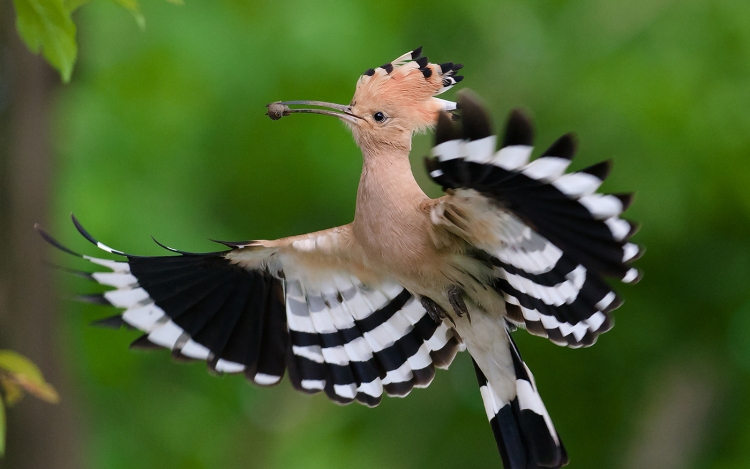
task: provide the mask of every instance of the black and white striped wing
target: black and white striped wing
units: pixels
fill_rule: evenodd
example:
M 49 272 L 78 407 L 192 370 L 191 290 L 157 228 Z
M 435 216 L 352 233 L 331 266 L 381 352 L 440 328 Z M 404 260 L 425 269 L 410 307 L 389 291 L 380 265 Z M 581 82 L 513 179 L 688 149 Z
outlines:
M 500 150 L 496 151 L 497 137 L 492 134 L 490 121 L 484 109 L 472 98 L 463 93 L 459 100 L 462 117 L 460 126 L 455 126 L 445 114 L 439 120 L 432 157 L 425 160 L 432 179 L 449 192 L 432 210 L 433 223 L 445 226 L 491 257 L 496 275 L 496 288 L 506 299 L 508 319 L 527 328 L 533 334 L 547 337 L 556 344 L 576 347 L 593 345 L 598 335 L 612 328 L 611 312 L 622 303 L 603 277 L 608 275 L 630 284 L 640 279 L 640 272 L 629 264 L 639 257 L 643 250 L 627 240 L 636 232 L 636 225 L 619 217 L 631 202 L 632 195 L 601 194 L 596 192 L 609 172 L 610 162 L 603 162 L 577 172 L 565 173 L 575 151 L 575 141 L 572 135 L 563 136 L 538 158 L 529 162 L 532 151 L 533 130 L 527 118 L 519 110 L 511 113 Z
M 458 343 L 447 326 L 431 319 L 417 299 L 404 288 L 394 283 L 384 283 L 377 286 L 367 286 L 353 276 L 337 273 L 324 281 L 323 289 L 308 287 L 300 279 L 286 279 L 286 303 L 292 353 L 289 369 L 291 380 L 298 389 L 308 392 L 325 391 L 330 398 L 341 403 L 347 403 L 354 399 L 371 406 L 377 405 L 383 392 L 389 395 L 404 396 L 414 387 L 426 387 L 433 379 L 435 366 L 444 368 L 449 365 L 458 349 Z
M 43 237 L 54 246 L 110 270 L 80 274 L 112 289 L 101 294 L 87 295 L 80 299 L 125 309 L 121 314 L 99 321 L 98 325 L 116 327 L 126 324 L 146 333 L 133 342 L 134 347 L 171 349 L 174 357 L 205 360 L 213 371 L 225 373 L 243 373 L 254 383 L 265 386 L 277 384 L 288 368 L 293 387 L 308 393 L 323 391 L 334 401 L 344 404 L 355 400 L 370 406 L 378 405 L 383 393 L 400 396 L 408 394 L 413 387 L 425 387 L 432 381 L 435 367 L 448 367 L 460 345 L 447 326 L 434 322 L 413 295 L 395 283 L 383 282 L 367 285 L 347 271 L 321 268 L 313 271 L 293 263 L 296 247 L 308 253 L 314 245 L 326 245 L 325 233 L 301 243 L 291 244 L 286 251 L 256 245 L 226 243 L 236 249 L 220 252 L 196 254 L 172 250 L 177 255 L 161 256 L 135 256 L 110 248 L 96 240 L 73 218 L 80 233 L 101 249 L 122 258 L 117 261 L 76 254 L 40 230 Z M 246 253 L 260 260 L 256 268 L 243 267 L 238 260 Z

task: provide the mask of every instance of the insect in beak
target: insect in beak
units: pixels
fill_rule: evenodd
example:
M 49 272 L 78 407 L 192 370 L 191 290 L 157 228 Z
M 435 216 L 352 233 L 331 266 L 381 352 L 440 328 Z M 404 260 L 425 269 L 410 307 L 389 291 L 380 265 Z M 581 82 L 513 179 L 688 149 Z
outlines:
M 265 106 L 269 109 L 266 114 L 273 120 L 277 120 L 293 113 L 310 113 L 334 116 L 344 121 L 355 123 L 362 118 L 352 113 L 350 106 L 318 101 L 303 100 L 297 101 L 282 101 L 271 103 Z M 290 108 L 289 105 L 303 105 L 323 107 L 329 109 L 305 108 Z

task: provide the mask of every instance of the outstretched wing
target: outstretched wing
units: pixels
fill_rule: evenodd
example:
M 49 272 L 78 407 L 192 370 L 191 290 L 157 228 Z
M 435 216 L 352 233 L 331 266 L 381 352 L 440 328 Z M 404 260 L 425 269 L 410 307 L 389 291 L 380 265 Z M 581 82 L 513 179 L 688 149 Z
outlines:
M 432 381 L 435 367 L 448 367 L 460 346 L 449 328 L 432 320 L 412 294 L 388 278 L 380 277 L 359 267 L 355 258 L 344 258 L 350 232 L 348 226 L 304 236 L 269 242 L 223 243 L 233 248 L 227 251 L 197 254 L 172 250 L 176 255 L 149 257 L 131 255 L 111 248 L 95 240 L 74 218 L 74 222 L 81 234 L 101 249 L 122 259 L 117 261 L 79 255 L 63 246 L 40 229 L 42 236 L 56 247 L 106 268 L 107 272 L 80 273 L 85 277 L 115 289 L 99 294 L 84 296 L 80 299 L 125 309 L 122 313 L 96 323 L 117 328 L 125 324 L 145 332 L 131 346 L 170 349 L 176 358 L 206 360 L 212 371 L 243 374 L 259 386 L 279 383 L 287 367 L 293 387 L 308 393 L 323 391 L 335 402 L 345 404 L 356 400 L 369 406 L 377 406 L 383 393 L 400 396 L 408 394 L 413 387 L 425 387 Z
M 517 325 L 524 325 L 533 334 L 547 337 L 556 344 L 573 347 L 588 346 L 612 326 L 611 313 L 622 302 L 603 277 L 612 276 L 626 283 L 633 283 L 640 279 L 640 272 L 629 264 L 641 255 L 642 249 L 628 241 L 637 229 L 634 224 L 619 217 L 631 202 L 632 195 L 601 194 L 596 192 L 609 172 L 610 162 L 603 162 L 574 173 L 565 173 L 575 151 L 575 141 L 572 135 L 563 136 L 538 158 L 529 163 L 532 150 L 533 130 L 527 118 L 520 111 L 514 111 L 509 118 L 501 149 L 496 151 L 496 136 L 492 134 L 489 118 L 480 105 L 465 93 L 458 100 L 462 116 L 460 126 L 455 126 L 447 115 L 440 116 L 436 134 L 436 144 L 426 162 L 431 177 L 449 193 L 434 206 L 431 214 L 433 222 L 460 236 L 491 257 L 496 276 L 495 287 L 505 298 L 508 318 Z

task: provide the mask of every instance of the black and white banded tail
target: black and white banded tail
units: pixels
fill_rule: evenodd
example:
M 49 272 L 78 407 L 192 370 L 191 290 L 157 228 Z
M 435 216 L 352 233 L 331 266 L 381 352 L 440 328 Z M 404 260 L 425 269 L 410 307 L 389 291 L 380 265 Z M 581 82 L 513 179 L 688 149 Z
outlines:
M 510 401 L 504 400 L 489 382 L 475 361 L 473 362 L 485 408 L 505 469 L 527 469 L 560 468 L 568 463 L 568 456 L 561 440 L 541 399 L 532 374 L 522 359 L 518 350 L 509 333 L 508 339 L 515 377 L 515 396 Z

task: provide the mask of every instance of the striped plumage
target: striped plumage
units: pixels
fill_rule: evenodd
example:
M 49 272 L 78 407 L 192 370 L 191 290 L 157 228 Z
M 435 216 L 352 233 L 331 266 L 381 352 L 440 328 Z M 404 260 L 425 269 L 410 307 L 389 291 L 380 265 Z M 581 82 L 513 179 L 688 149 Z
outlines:
M 61 245 L 48 234 L 40 230 L 47 241 L 65 251 L 107 268 L 109 272 L 81 273 L 86 277 L 115 289 L 104 293 L 79 296 L 80 300 L 125 308 L 124 313 L 98 321 L 98 325 L 118 328 L 125 324 L 147 333 L 134 341 L 131 346 L 141 348 L 166 347 L 176 358 L 205 360 L 213 371 L 225 373 L 243 373 L 256 384 L 265 386 L 278 384 L 287 368 L 293 387 L 308 393 L 323 391 L 335 402 L 346 404 L 355 400 L 370 406 L 378 405 L 383 394 L 405 396 L 414 387 L 425 387 L 433 380 L 435 367 L 447 368 L 460 346 L 447 325 L 434 322 L 411 293 L 394 283 L 385 281 L 368 288 L 356 276 L 316 270 L 314 281 L 306 277 L 312 273 L 293 268 L 284 270 L 277 264 L 258 269 L 245 269 L 230 261 L 231 254 L 260 249 L 272 259 L 276 254 L 257 245 L 232 243 L 236 250 L 201 254 L 181 252 L 176 256 L 153 257 L 134 256 L 109 247 L 97 241 L 73 218 L 74 224 L 81 234 L 99 248 L 125 259 L 114 261 L 78 254 Z M 291 250 L 303 252 L 340 234 L 333 232 L 294 241 L 290 244 Z
M 633 199 L 631 194 L 600 194 L 595 192 L 609 173 L 611 162 L 603 162 L 577 172 L 564 174 L 575 153 L 575 138 L 569 134 L 560 138 L 538 158 L 531 162 L 533 131 L 527 118 L 518 110 L 510 114 L 500 151 L 495 151 L 496 137 L 492 135 L 488 117 L 472 98 L 462 101 L 462 127 L 457 129 L 446 116 L 439 120 L 433 157 L 425 160 L 431 177 L 445 189 L 453 191 L 453 197 L 442 200 L 433 213 L 436 223 L 445 223 L 461 236 L 471 240 L 475 227 L 462 220 L 462 213 L 490 203 L 497 204 L 504 209 L 497 221 L 494 244 L 475 241 L 474 245 L 490 256 L 496 275 L 495 287 L 505 297 L 507 318 L 513 323 L 524 326 L 533 334 L 547 337 L 556 344 L 576 347 L 592 345 L 599 335 L 612 327 L 610 312 L 622 303 L 601 275 L 609 275 L 631 284 L 640 279 L 640 272 L 628 265 L 641 255 L 641 248 L 627 240 L 638 230 L 636 225 L 619 217 Z
M 149 257 L 131 255 L 99 243 L 73 218 L 78 231 L 88 240 L 119 260 L 78 255 L 39 230 L 48 242 L 109 271 L 80 274 L 114 290 L 81 298 L 124 309 L 123 313 L 97 322 L 102 326 L 119 327 L 124 324 L 145 332 L 132 346 L 168 348 L 176 358 L 205 360 L 210 368 L 221 373 L 242 373 L 256 385 L 276 385 L 287 371 L 293 387 L 307 393 L 323 392 L 334 402 L 378 405 L 383 394 L 403 397 L 415 387 L 429 386 L 437 368 L 447 368 L 458 351 L 467 350 L 472 355 L 484 405 L 506 469 L 561 467 L 569 460 L 534 382 L 510 335 L 519 326 L 562 346 L 588 346 L 612 326 L 611 312 L 622 303 L 603 277 L 611 276 L 632 284 L 641 274 L 629 265 L 642 251 L 628 240 L 637 228 L 620 217 L 631 197 L 596 193 L 610 168 L 607 162 L 573 173 L 565 173 L 576 147 L 572 136 L 563 136 L 538 158 L 529 163 L 533 131 L 521 112 L 511 113 L 500 150 L 486 112 L 471 95 L 461 94 L 458 104 L 433 97 L 459 82 L 460 63 L 431 64 L 418 49 L 363 74 L 349 106 L 311 101 L 278 102 L 268 107 L 274 120 L 298 111 L 336 116 L 349 126 L 363 154 L 363 168 L 353 223 L 310 234 L 270 241 L 222 242 L 229 249 L 210 253 L 190 253 L 170 249 L 173 255 Z M 408 158 L 413 132 L 437 124 L 436 144 L 426 162 L 431 177 L 447 191 L 444 198 L 428 199 L 413 179 Z M 300 103 L 332 109 L 291 109 Z

